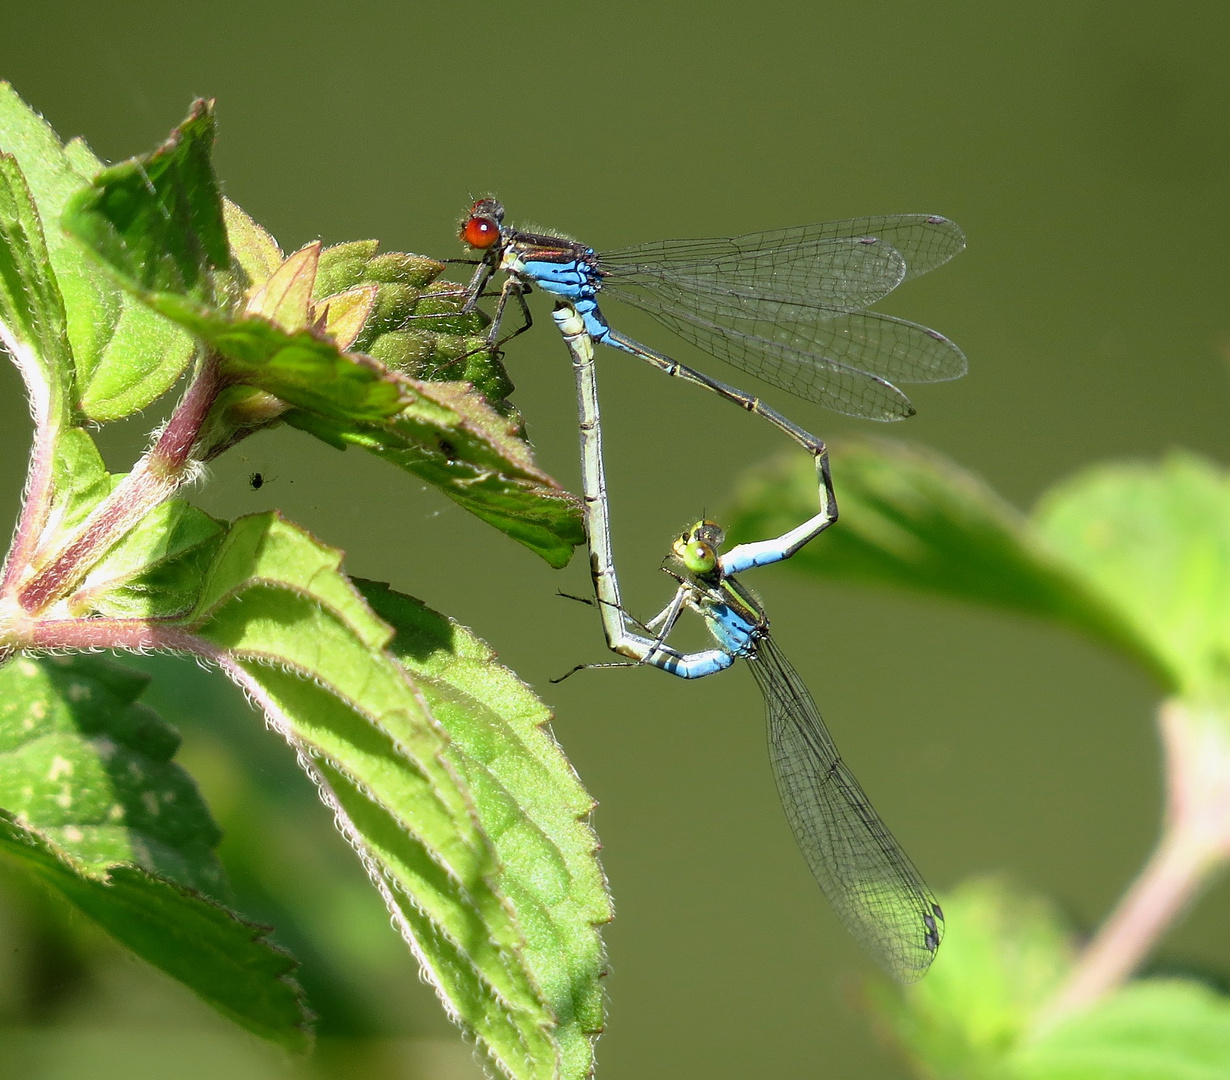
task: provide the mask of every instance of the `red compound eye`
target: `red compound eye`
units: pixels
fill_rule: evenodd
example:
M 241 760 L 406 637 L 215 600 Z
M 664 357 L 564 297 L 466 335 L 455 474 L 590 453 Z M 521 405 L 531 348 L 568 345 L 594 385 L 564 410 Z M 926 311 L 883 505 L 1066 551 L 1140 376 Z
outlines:
M 494 219 L 484 216 L 471 216 L 466 221 L 461 232 L 461 237 L 465 243 L 476 249 L 488 249 L 499 239 L 499 225 Z

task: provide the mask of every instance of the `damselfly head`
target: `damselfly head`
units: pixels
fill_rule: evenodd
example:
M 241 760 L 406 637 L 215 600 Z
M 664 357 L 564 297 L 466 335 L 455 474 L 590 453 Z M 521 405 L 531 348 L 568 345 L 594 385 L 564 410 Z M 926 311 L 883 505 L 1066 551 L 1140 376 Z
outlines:
M 718 568 L 718 553 L 724 541 L 724 530 L 714 522 L 705 520 L 696 523 L 680 535 L 672 546 L 672 553 L 689 573 L 702 577 L 710 575 Z
M 461 239 L 471 247 L 480 250 L 488 249 L 498 242 L 504 215 L 504 208 L 497 199 L 481 199 L 474 203 L 462 224 L 459 233 Z

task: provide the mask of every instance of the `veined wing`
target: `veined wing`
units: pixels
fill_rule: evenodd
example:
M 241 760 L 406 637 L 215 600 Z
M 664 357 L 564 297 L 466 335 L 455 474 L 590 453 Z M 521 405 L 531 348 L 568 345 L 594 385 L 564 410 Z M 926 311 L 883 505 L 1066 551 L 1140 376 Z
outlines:
M 793 302 L 823 313 L 820 317 L 864 308 L 887 295 L 904 279 L 907 263 L 897 250 L 879 240 L 824 237 L 784 246 L 725 251 L 708 257 L 610 265 L 605 255 L 600 258 L 606 288 L 647 288 L 669 302 L 672 297 L 683 303 L 737 303 L 742 300 L 755 301 Z
M 897 979 L 910 983 L 923 976 L 932 961 L 943 934 L 943 915 L 930 890 L 870 803 L 859 784 L 843 762 L 805 685 L 769 637 L 758 642 L 756 657 L 748 661 L 765 699 L 771 760 L 779 793 L 795 838 L 820 887 L 853 936 Z
M 790 350 L 804 368 L 809 360 L 819 367 L 836 364 L 889 381 L 919 383 L 953 380 L 967 373 L 967 360 L 959 348 L 942 334 L 915 323 L 880 312 L 827 310 L 813 304 L 762 296 L 692 292 L 681 294 L 644 285 L 637 290 L 611 288 L 608 294 L 644 310 L 685 339 L 739 367 L 809 400 L 821 400 L 809 389 L 822 372 L 810 377 L 801 372 L 792 374 L 788 383 L 768 375 L 775 365 L 757 356 L 757 343 L 766 343 L 760 352 L 773 353 L 772 345 Z M 714 334 L 740 338 L 746 347 L 740 350 L 714 341 Z
M 826 242 L 875 239 L 897 251 L 905 261 L 904 279 L 920 276 L 942 265 L 964 249 L 964 233 L 953 221 L 937 215 L 896 214 L 818 223 L 753 233 L 731 238 L 694 239 L 656 241 L 601 253 L 600 260 L 605 268 L 656 267 L 688 266 L 735 256 L 785 249 L 813 246 Z
M 616 296 L 648 312 L 683 339 L 738 368 L 805 399 L 844 414 L 883 421 L 903 420 L 915 411 L 907 396 L 877 371 L 901 373 L 901 381 L 924 381 L 954 377 L 965 370 L 965 357 L 947 338 L 922 326 L 872 312 L 847 314 L 808 326 L 785 326 L 766 320 L 744 320 L 745 331 L 660 305 L 654 298 L 620 291 Z

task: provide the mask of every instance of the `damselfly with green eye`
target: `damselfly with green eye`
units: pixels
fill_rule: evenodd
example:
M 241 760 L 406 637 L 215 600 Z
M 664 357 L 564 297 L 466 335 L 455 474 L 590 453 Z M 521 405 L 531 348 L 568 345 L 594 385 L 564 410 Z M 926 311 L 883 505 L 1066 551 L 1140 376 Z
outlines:
M 941 908 L 839 754 L 807 688 L 770 635 L 768 619 L 757 597 L 734 576 L 751 565 L 738 548 L 719 556 L 724 532 L 712 522 L 697 522 L 674 542 L 668 571 L 679 583 L 675 598 L 644 628 L 655 636 L 625 654 L 685 678 L 702 677 L 727 668 L 737 659 L 745 659 L 764 697 L 772 771 L 792 831 L 815 879 L 851 933 L 894 977 L 909 983 L 925 974 L 942 939 L 944 924 Z M 664 644 L 683 610 L 692 610 L 702 616 L 718 647 L 682 655 Z
M 592 341 L 579 314 L 565 302 L 553 314 L 572 355 L 582 415 L 593 414 L 594 424 L 582 424 L 583 495 L 596 599 L 609 647 L 635 664 L 647 664 L 684 678 L 702 678 L 730 667 L 736 659 L 747 659 L 765 699 L 773 773 L 794 835 L 818 883 L 851 932 L 893 976 L 906 982 L 921 978 L 933 958 L 943 933 L 942 910 L 840 757 L 805 685 L 769 636 L 769 622 L 758 600 L 735 577 L 744 571 L 788 558 L 836 519 L 826 457 L 818 456 L 822 479 L 820 511 L 808 521 L 777 538 L 739 545 L 719 557 L 721 530 L 710 522 L 699 522 L 674 543 L 672 573 L 680 583 L 674 599 L 655 618 L 642 625 L 629 617 L 623 608 L 611 550 L 609 520 L 596 401 Z M 665 642 L 683 611 L 692 609 L 704 618 L 716 642 L 716 648 L 683 654 Z

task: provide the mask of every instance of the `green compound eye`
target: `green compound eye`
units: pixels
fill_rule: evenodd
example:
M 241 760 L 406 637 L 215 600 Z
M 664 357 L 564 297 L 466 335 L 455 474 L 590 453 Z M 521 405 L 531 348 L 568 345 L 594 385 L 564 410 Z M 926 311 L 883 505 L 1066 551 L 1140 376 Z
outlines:
M 692 540 L 682 546 L 680 557 L 685 566 L 691 573 L 700 574 L 709 574 L 714 570 L 717 564 L 717 554 L 713 547 L 704 541 Z

